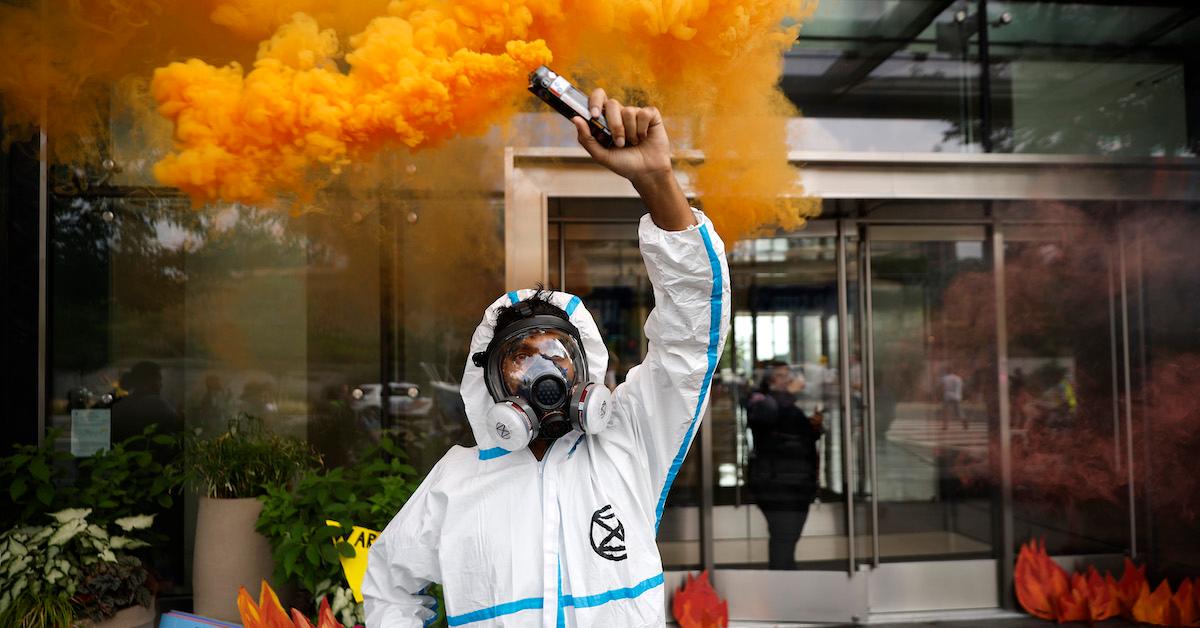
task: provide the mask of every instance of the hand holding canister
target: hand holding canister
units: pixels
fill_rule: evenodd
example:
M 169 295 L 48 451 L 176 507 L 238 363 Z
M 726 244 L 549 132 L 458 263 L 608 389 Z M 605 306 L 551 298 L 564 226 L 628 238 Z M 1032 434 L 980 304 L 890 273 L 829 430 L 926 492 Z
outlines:
M 539 66 L 530 76 L 529 91 L 536 95 L 568 119 L 581 116 L 587 119 L 590 133 L 602 146 L 612 147 L 614 138 L 603 114 L 596 113 L 589 116 L 589 112 L 587 96 L 563 77 L 545 66 Z

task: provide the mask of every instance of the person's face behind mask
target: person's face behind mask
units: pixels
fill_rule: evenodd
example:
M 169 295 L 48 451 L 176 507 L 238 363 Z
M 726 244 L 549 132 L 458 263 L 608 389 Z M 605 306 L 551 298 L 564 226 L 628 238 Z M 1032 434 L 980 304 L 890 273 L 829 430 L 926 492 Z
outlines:
M 564 333 L 552 330 L 533 330 L 512 341 L 501 359 L 500 368 L 506 394 L 518 396 L 530 400 L 531 388 L 538 378 L 544 375 L 557 373 L 564 379 L 568 387 L 567 395 L 576 383 L 576 369 L 572 356 L 579 353 L 570 349 L 576 342 Z

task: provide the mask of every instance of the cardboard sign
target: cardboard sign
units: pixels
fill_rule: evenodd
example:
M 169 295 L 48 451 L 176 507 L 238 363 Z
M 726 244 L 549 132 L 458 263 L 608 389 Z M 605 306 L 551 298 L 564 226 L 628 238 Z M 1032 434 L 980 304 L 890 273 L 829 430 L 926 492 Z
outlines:
M 363 602 L 361 587 L 364 578 L 368 560 L 368 551 L 381 532 L 353 525 L 348 541 L 355 551 L 355 555 L 351 557 L 339 556 L 348 583 L 355 599 L 359 603 Z M 325 524 L 335 527 L 341 527 L 339 523 L 328 519 Z M 335 543 L 346 537 L 338 537 L 334 539 Z

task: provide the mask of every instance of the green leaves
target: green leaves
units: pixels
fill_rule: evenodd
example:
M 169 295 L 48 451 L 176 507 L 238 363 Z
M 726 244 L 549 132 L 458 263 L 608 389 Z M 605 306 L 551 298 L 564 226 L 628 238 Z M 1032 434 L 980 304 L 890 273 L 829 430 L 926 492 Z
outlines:
M 36 492 L 36 496 L 39 502 L 44 506 L 50 506 L 54 497 L 54 489 L 48 485 L 44 484 L 37 487 Z
M 339 558 L 354 556 L 354 548 L 347 542 L 334 540 L 350 533 L 352 524 L 381 531 L 408 499 L 419 484 L 415 469 L 408 465 L 405 452 L 389 439 L 385 439 L 365 454 L 356 466 L 310 472 L 301 476 L 290 490 L 283 482 L 268 486 L 261 498 L 264 507 L 257 524 L 257 530 L 271 541 L 278 577 L 297 583 L 315 596 L 323 596 L 346 584 Z M 339 521 L 341 528 L 324 525 L 326 520 Z
M 14 502 L 18 501 L 25 493 L 27 489 L 27 481 L 23 478 L 16 478 L 11 482 L 9 491 L 10 499 Z
M 177 443 L 175 438 L 154 433 L 154 427 L 150 427 L 144 433 L 113 445 L 111 449 L 86 458 L 76 458 L 54 445 L 62 439 L 59 431 L 49 433 L 42 447 L 16 445 L 13 455 L 0 458 L 0 486 L 9 486 L 7 491 L 0 490 L 0 530 L 19 524 L 41 521 L 45 513 L 81 505 L 93 508 L 90 518 L 94 523 L 104 524 L 120 518 L 171 506 L 173 502 L 172 492 L 182 484 L 179 470 L 165 466 L 152 455 L 151 449 L 162 452 L 168 448 L 167 443 Z
M 43 482 L 49 482 L 50 478 L 50 469 L 44 458 L 39 457 L 33 460 L 29 466 L 28 471 L 31 476 Z

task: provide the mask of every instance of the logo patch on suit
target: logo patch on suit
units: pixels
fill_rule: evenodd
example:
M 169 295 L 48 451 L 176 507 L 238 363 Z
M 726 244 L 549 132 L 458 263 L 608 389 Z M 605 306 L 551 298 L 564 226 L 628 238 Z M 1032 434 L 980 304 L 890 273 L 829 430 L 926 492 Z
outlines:
M 625 544 L 625 532 L 624 527 L 613 510 L 611 505 L 606 505 L 594 512 L 591 519 L 590 538 L 591 547 L 600 557 L 613 561 L 625 560 L 628 556 Z

